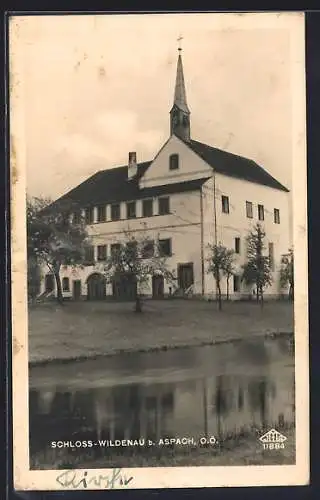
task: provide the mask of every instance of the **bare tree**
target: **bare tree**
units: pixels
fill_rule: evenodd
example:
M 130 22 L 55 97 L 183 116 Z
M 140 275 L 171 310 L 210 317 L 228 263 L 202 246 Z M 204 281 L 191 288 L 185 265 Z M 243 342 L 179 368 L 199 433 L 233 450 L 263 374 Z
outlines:
M 229 280 L 232 274 L 234 274 L 234 270 L 233 266 L 235 257 L 234 251 L 225 247 L 220 243 L 217 245 L 209 245 L 209 251 L 210 253 L 207 259 L 208 263 L 208 267 L 207 272 L 212 273 L 216 283 L 217 294 L 218 304 L 219 310 L 222 310 L 222 304 L 221 281 L 223 276 L 227 276 L 227 298 L 229 298 Z
M 229 281 L 231 277 L 235 274 L 235 254 L 234 250 L 226 248 L 225 257 L 223 269 L 223 273 L 226 277 L 226 284 L 227 300 L 229 300 Z

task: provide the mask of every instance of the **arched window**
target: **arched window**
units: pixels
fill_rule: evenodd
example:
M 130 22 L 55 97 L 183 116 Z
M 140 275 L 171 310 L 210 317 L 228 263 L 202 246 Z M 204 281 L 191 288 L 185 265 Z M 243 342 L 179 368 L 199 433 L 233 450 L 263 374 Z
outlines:
M 189 117 L 185 115 L 183 117 L 183 124 L 186 128 L 189 124 Z
M 179 155 L 177 154 L 171 154 L 169 158 L 169 168 L 170 170 L 174 170 L 179 168 Z
M 64 292 L 70 291 L 70 282 L 68 277 L 64 277 L 62 280 L 62 287 L 63 291 L 66 291 Z

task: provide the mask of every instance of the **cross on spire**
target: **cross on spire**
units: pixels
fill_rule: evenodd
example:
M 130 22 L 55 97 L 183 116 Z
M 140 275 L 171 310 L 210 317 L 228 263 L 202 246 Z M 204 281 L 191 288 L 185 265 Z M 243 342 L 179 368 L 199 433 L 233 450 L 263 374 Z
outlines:
M 178 51 L 180 52 L 182 51 L 181 42 L 183 39 L 184 38 L 180 35 L 177 40 L 179 45 L 178 46 Z

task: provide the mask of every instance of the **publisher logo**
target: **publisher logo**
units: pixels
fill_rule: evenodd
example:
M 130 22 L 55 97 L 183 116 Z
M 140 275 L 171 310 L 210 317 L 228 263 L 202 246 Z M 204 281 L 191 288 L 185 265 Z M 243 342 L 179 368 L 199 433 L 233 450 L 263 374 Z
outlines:
M 273 449 L 283 449 L 284 447 L 284 443 L 287 439 L 286 437 L 275 429 L 272 429 L 266 433 L 259 438 L 260 442 L 263 444 L 263 448 L 266 449 L 272 450 Z

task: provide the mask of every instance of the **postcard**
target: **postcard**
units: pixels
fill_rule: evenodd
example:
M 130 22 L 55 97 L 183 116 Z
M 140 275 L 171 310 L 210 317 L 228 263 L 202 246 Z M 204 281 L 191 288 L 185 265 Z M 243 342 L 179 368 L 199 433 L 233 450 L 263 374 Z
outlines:
M 12 305 L 14 486 L 18 490 L 82 490 L 301 485 L 309 483 L 309 399 L 306 120 L 304 14 L 296 12 L 275 13 L 221 13 L 42 15 L 10 15 L 9 38 Z

